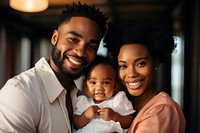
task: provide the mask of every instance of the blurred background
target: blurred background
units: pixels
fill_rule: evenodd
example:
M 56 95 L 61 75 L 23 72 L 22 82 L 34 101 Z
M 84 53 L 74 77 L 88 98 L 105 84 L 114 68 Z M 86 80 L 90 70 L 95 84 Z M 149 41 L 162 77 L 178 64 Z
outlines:
M 176 52 L 172 54 L 171 60 L 168 64 L 162 65 L 159 69 L 157 81 L 158 88 L 160 88 L 168 93 L 176 101 L 181 105 L 185 114 L 187 127 L 186 128 L 186 133 L 196 133 L 200 132 L 200 39 L 199 41 L 200 35 L 200 7 L 199 0 L 80 0 L 82 3 L 86 3 L 90 5 L 95 5 L 109 17 L 109 21 L 123 21 L 130 18 L 134 18 L 141 15 L 158 19 L 165 21 L 174 34 L 175 41 L 177 44 Z M 44 57 L 48 59 L 51 52 L 52 46 L 50 41 L 52 33 L 56 27 L 59 16 L 66 4 L 66 3 L 71 4 L 78 1 L 76 0 L 42 0 L 48 4 L 41 4 L 45 6 L 43 11 L 36 12 L 24 11 L 19 11 L 20 9 L 16 7 L 11 8 L 9 4 L 10 0 L 0 0 L 0 87 L 1 89 L 8 79 L 34 66 L 34 65 L 39 58 Z M 22 3 L 25 3 L 30 0 L 18 0 Z M 99 51 L 104 52 L 107 50 L 101 47 Z M 12 6 L 18 5 L 15 2 Z M 20 5 L 21 8 L 24 5 Z

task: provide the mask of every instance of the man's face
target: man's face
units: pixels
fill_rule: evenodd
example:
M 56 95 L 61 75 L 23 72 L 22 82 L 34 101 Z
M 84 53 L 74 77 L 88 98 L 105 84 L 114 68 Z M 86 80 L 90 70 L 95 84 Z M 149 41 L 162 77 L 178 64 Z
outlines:
M 55 72 L 60 73 L 65 77 L 67 78 L 71 78 L 75 79 L 79 77 L 84 69 L 89 63 L 95 59 L 97 50 L 99 46 L 100 41 L 102 37 L 102 34 L 100 29 L 97 23 L 94 21 L 90 19 L 83 17 L 73 17 L 68 21 L 59 26 L 58 30 L 55 30 L 54 32 L 51 40 L 54 47 L 52 51 L 52 57 L 54 65 L 52 65 L 52 69 L 53 68 Z

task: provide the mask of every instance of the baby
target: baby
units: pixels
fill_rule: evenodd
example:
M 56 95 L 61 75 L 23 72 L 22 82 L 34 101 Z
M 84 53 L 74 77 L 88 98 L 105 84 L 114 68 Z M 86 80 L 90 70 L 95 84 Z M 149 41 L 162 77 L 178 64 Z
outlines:
M 97 56 L 94 62 L 90 65 L 86 71 L 85 76 L 85 86 L 83 90 L 84 95 L 79 95 L 74 117 L 74 126 L 77 130 L 76 133 L 98 133 L 115 132 L 122 133 L 126 131 L 125 129 L 128 129 L 133 119 L 133 115 L 132 115 L 135 111 L 133 108 L 132 103 L 127 99 L 126 95 L 123 91 L 119 91 L 119 84 L 117 87 L 118 76 L 117 72 L 118 68 L 117 62 L 113 59 L 109 57 Z

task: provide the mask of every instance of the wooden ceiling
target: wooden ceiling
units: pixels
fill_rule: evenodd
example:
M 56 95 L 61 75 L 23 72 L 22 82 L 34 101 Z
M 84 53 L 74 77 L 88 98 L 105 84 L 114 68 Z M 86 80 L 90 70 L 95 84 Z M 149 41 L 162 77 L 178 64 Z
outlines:
M 180 2 L 180 0 L 79 0 L 83 3 L 91 4 L 97 6 L 101 10 L 109 17 L 110 21 L 113 20 L 117 21 L 118 20 L 122 20 L 122 21 L 129 18 L 133 18 L 139 15 L 143 15 L 152 17 L 161 18 L 171 17 L 174 10 Z M 28 13 L 17 11 L 13 9 L 9 6 L 9 0 L 1 0 L 0 3 L 0 7 L 1 17 L 2 21 L 0 23 L 4 23 L 14 27 L 18 27 L 20 29 L 24 30 L 26 29 L 35 31 L 36 33 L 45 31 L 46 32 L 52 31 L 56 26 L 59 14 L 61 13 L 64 8 L 66 3 L 68 3 L 77 2 L 78 0 L 49 0 L 49 5 L 48 9 L 42 12 L 36 13 Z

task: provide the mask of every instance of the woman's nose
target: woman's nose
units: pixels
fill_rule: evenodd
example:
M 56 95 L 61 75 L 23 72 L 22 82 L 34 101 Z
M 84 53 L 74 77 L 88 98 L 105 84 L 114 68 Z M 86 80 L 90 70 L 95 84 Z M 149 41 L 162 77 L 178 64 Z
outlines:
M 130 67 L 128 73 L 128 77 L 134 77 L 138 76 L 138 73 L 136 69 L 134 68 L 136 67 Z

